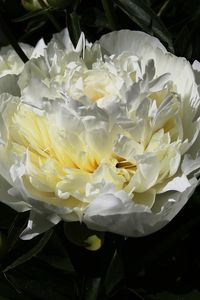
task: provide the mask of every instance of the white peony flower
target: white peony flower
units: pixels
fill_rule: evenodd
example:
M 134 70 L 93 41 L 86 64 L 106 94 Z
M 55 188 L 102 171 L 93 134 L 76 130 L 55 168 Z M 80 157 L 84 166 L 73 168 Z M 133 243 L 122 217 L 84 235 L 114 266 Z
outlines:
M 90 228 L 102 231 L 109 231 L 129 236 L 140 236 L 149 234 L 161 228 L 175 216 L 188 200 L 197 185 L 200 166 L 199 148 L 200 144 L 199 91 L 198 84 L 199 62 L 194 63 L 194 70 L 186 59 L 177 57 L 169 53 L 157 39 L 144 33 L 125 30 L 108 34 L 92 45 L 86 42 L 82 34 L 75 50 L 69 38 L 68 33 L 65 29 L 61 34 L 56 34 L 48 45 L 41 40 L 18 76 L 18 93 L 14 93 L 11 86 L 1 92 L 0 117 L 0 149 L 1 201 L 20 211 L 30 210 L 30 220 L 21 238 L 28 239 L 48 229 L 61 220 L 83 222 Z

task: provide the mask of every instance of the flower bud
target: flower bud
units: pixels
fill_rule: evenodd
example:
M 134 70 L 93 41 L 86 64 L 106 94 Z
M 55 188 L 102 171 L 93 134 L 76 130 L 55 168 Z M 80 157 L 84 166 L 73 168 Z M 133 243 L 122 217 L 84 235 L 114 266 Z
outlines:
M 39 2 L 38 0 L 21 0 L 21 2 L 24 8 L 29 11 L 35 11 L 41 9 L 42 9 L 42 7 Z

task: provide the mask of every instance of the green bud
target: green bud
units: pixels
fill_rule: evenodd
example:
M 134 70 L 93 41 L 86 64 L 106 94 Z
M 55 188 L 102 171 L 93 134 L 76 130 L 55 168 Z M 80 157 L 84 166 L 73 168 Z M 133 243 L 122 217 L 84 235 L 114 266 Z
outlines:
M 41 9 L 42 9 L 42 7 L 39 2 L 38 0 L 21 0 L 21 2 L 24 8 L 29 11 L 35 11 Z
M 85 248 L 92 251 L 95 251 L 101 248 L 103 242 L 103 238 L 96 235 L 93 235 L 89 236 L 84 242 L 88 245 Z
M 64 229 L 65 235 L 69 241 L 78 246 L 86 248 L 88 250 L 92 251 L 96 251 L 101 248 L 102 245 L 104 241 L 104 234 L 103 232 L 99 232 L 92 230 L 88 229 L 85 224 L 78 222 L 68 222 L 64 223 Z

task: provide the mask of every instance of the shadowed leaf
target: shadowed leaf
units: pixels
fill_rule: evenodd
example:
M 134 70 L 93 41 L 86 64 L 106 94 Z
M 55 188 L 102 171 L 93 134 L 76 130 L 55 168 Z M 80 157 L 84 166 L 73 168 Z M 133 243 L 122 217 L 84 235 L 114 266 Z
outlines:
M 169 33 L 167 29 L 160 19 L 150 7 L 142 1 L 138 0 L 113 0 L 116 4 L 125 14 L 145 31 L 150 34 L 153 34 L 159 38 L 164 42 L 168 44 L 169 50 L 173 52 L 173 47 L 171 38 Z
M 12 269 L 24 263 L 29 260 L 33 257 L 37 255 L 43 248 L 46 244 L 50 238 L 52 234 L 53 230 L 50 230 L 44 234 L 36 245 L 27 252 L 21 256 L 19 257 L 13 262 L 6 267 L 3 271 L 3 272 L 7 272 L 7 271 Z

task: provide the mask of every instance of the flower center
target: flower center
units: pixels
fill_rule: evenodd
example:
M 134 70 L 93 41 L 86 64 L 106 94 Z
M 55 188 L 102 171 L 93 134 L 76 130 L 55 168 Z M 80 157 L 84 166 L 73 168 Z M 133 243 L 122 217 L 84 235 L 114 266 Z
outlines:
M 112 75 L 104 71 L 94 70 L 89 70 L 86 74 L 86 76 L 83 81 L 84 89 L 84 93 L 91 101 L 95 102 L 102 98 L 107 97 L 105 96 L 117 95 L 116 80 Z

